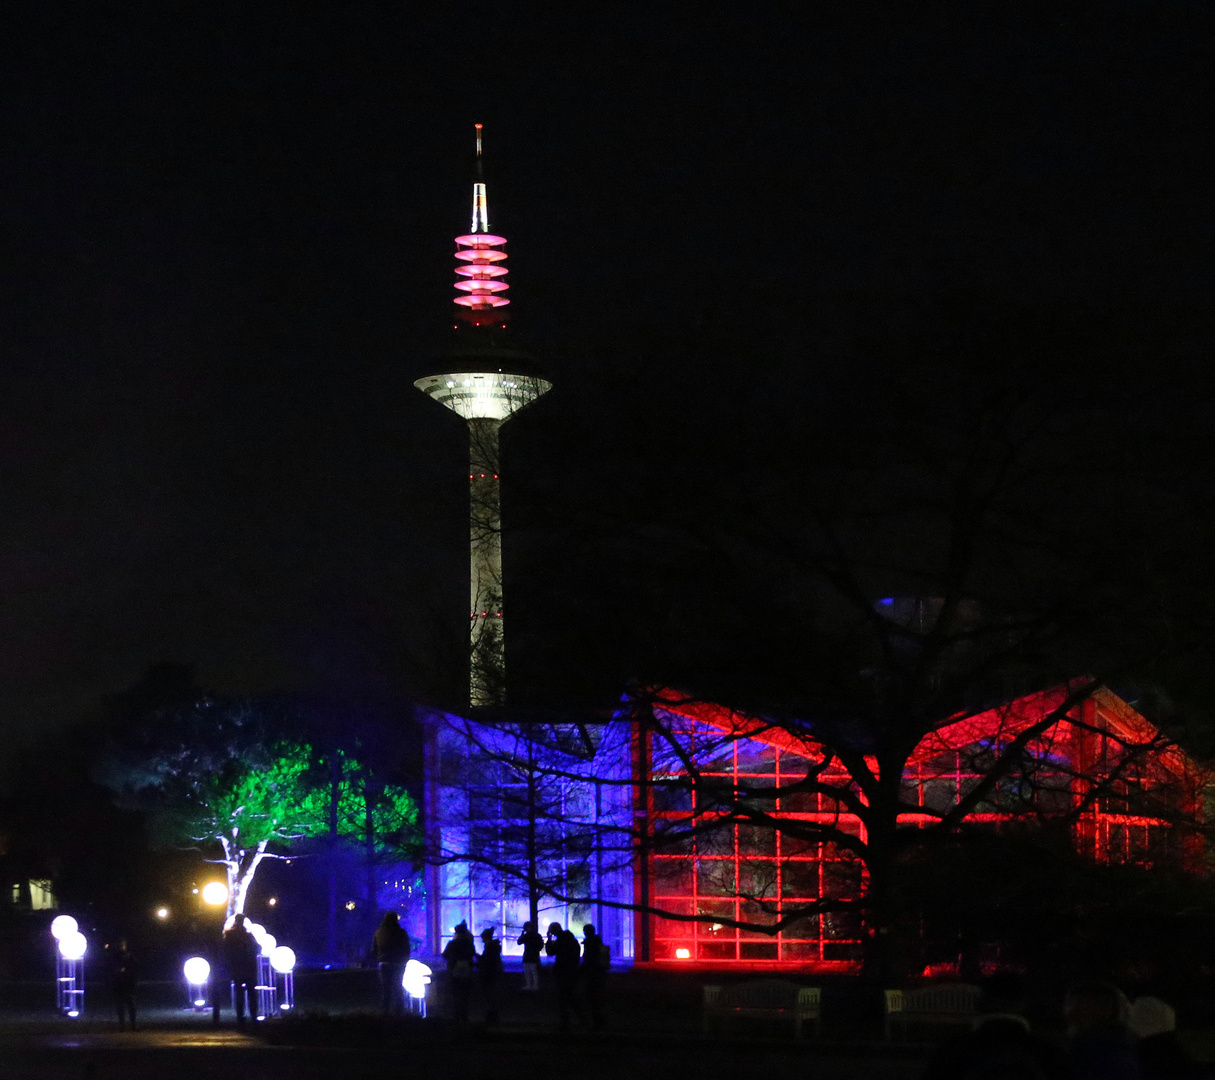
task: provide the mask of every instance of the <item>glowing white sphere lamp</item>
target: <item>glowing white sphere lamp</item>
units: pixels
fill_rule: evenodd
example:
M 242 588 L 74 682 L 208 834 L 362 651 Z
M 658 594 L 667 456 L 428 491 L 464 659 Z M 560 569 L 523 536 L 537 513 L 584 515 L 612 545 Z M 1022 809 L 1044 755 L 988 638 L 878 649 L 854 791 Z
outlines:
M 294 951 L 288 946 L 283 945 L 274 947 L 269 953 L 270 964 L 275 971 L 281 974 L 286 974 L 293 971 L 296 963 L 296 957 Z
M 52 922 L 50 928 L 51 934 L 57 941 L 62 939 L 66 936 L 78 932 L 78 924 L 76 919 L 69 915 L 59 915 Z
M 413 1009 L 423 1017 L 426 1017 L 426 986 L 431 983 L 432 968 L 412 958 L 407 962 L 402 978 L 402 985 L 409 998 Z
M 259 942 L 260 947 L 262 954 L 268 958 L 272 957 L 278 945 L 277 940 L 274 935 L 267 933 L 263 934 Z
M 199 1009 L 206 1005 L 206 994 L 205 989 L 209 981 L 210 963 L 203 957 L 196 956 L 188 959 L 183 966 L 183 974 L 188 985 L 190 997 L 194 1008 Z
M 77 961 L 83 958 L 87 949 L 87 941 L 84 935 L 78 930 L 65 935 L 59 939 L 58 948 L 61 955 L 65 960 Z
M 207 904 L 213 906 L 220 906 L 226 904 L 228 897 L 228 889 L 226 885 L 217 881 L 213 881 L 204 886 L 201 893 L 203 901 Z

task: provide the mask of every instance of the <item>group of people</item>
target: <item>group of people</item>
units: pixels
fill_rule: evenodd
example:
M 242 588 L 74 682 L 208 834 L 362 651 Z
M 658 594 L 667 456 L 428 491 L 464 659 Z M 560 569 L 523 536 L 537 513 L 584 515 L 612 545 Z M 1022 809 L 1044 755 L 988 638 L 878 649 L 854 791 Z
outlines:
M 982 1016 L 971 1032 L 942 1046 L 930 1061 L 922 1080 L 969 1080 L 974 1077 L 1041 1080 L 1211 1080 L 1211 1073 L 1195 1063 L 1177 1037 L 1174 1009 L 1156 997 L 1141 997 L 1132 1002 L 1114 985 L 1102 982 L 1081 982 L 1070 987 L 1063 1004 L 1068 1037 L 1062 1046 L 1035 1032 L 1026 1018 L 1022 981 L 1014 974 L 995 976 L 984 984 L 981 1000 Z
M 540 935 L 534 922 L 525 923 L 517 942 L 523 949 L 524 992 L 534 993 L 540 989 L 540 971 L 543 955 L 552 958 L 560 1026 L 566 1030 L 575 1016 L 582 1025 L 588 1019 L 596 1031 L 604 1026 L 603 1000 L 610 968 L 610 952 L 592 924 L 584 924 L 581 945 L 574 933 L 555 922 L 550 923 L 546 938 Z M 464 921 L 454 927 L 454 935 L 443 951 L 451 994 L 454 1019 L 465 1023 L 469 1018 L 474 983 L 479 985 L 488 1024 L 499 1020 L 502 996 L 502 945 L 490 927 L 481 932 L 482 951 L 478 953 L 473 935 Z
M 222 933 L 218 948 L 212 954 L 211 1000 L 213 1023 L 219 1024 L 225 973 L 232 986 L 233 1005 L 238 1026 L 245 1026 L 247 1014 L 255 1019 L 257 1015 L 257 959 L 259 946 L 249 928 L 247 916 L 239 914 L 230 919 Z M 127 940 L 123 938 L 106 947 L 110 985 L 120 1030 L 137 1028 L 136 992 L 139 976 L 139 963 Z

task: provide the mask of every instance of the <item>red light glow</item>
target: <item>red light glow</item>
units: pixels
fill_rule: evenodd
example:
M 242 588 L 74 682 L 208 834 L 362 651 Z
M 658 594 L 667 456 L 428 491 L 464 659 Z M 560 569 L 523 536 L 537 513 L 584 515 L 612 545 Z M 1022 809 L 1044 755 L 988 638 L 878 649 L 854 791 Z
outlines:
M 491 263 L 483 263 L 477 262 L 467 266 L 460 266 L 456 268 L 456 274 L 463 277 L 482 278 L 493 278 L 503 276 L 508 272 L 504 267 L 495 266 Z
M 510 285 L 504 280 L 509 270 L 503 265 L 507 254 L 500 249 L 506 242 L 504 237 L 487 233 L 470 233 L 456 238 L 457 280 L 453 285 L 459 294 L 454 299 L 455 305 L 469 310 L 462 318 L 477 325 L 501 322 L 502 314 L 496 314 L 491 318 L 488 313 L 508 305 L 510 301 L 500 294 L 508 290 Z

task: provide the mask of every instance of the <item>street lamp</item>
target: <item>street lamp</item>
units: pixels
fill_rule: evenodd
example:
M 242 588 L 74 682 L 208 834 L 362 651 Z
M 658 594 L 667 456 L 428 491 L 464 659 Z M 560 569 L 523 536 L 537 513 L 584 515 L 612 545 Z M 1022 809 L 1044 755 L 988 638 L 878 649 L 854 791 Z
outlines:
M 203 888 L 201 894 L 204 903 L 213 906 L 220 906 L 227 903 L 229 893 L 226 885 L 217 881 L 213 881 L 206 884 Z
M 258 1020 L 264 1020 L 275 1012 L 277 987 L 271 970 L 269 957 L 278 944 L 276 940 L 261 924 L 250 921 L 246 923 L 246 929 L 254 938 L 258 946 L 257 961 L 257 978 L 256 983 Z
M 76 919 L 65 915 L 56 917 L 51 926 L 51 932 L 56 941 L 56 966 L 57 1006 L 66 1016 L 73 1018 L 80 1017 L 84 1004 L 84 981 L 83 958 L 87 950 L 87 938 L 79 931 Z

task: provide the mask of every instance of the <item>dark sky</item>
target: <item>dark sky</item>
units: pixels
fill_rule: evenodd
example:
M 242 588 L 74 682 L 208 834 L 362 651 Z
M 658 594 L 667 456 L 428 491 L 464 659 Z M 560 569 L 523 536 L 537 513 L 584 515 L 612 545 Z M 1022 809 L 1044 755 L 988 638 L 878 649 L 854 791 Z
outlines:
M 162 658 L 197 663 L 204 684 L 240 692 L 360 679 L 408 693 L 418 681 L 403 658 L 425 656 L 464 597 L 463 438 L 457 421 L 411 388 L 433 335 L 448 324 L 452 235 L 465 224 L 471 123 L 485 123 L 492 225 L 509 236 L 516 328 L 537 343 L 558 386 L 515 435 L 518 461 L 556 487 L 589 469 L 606 482 L 622 432 L 696 429 L 682 384 L 721 431 L 772 411 L 785 424 L 825 407 L 862 429 L 865 397 L 878 396 L 902 350 L 948 354 L 951 379 L 966 378 L 968 340 L 1011 341 L 1001 362 L 1019 366 L 1020 337 L 1000 327 L 1040 319 L 1083 343 L 1065 362 L 1079 379 L 1133 383 L 1154 423 L 1173 408 L 1151 401 L 1192 383 L 1211 358 L 1213 8 L 1204 2 L 803 4 L 785 11 L 729 5 L 618 5 L 188 4 L 128 2 L 84 5 L 26 4 L 4 30 L 0 311 L 0 723 L 20 733 L 76 716 Z M 1194 431 L 1206 422 L 1205 403 L 1182 391 Z M 1061 363 L 1028 350 L 1027 370 Z

